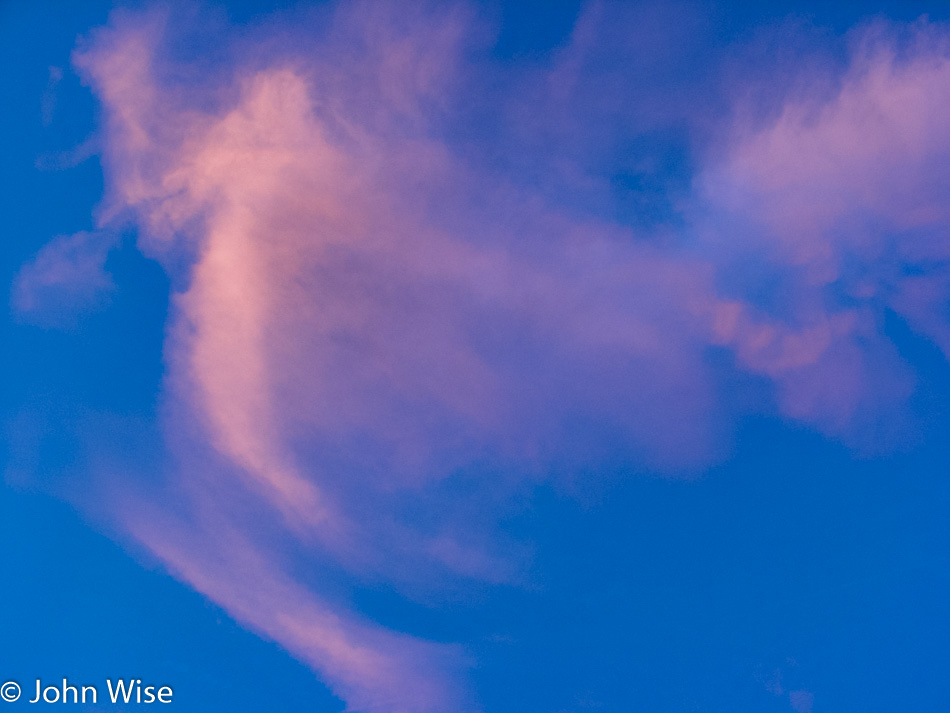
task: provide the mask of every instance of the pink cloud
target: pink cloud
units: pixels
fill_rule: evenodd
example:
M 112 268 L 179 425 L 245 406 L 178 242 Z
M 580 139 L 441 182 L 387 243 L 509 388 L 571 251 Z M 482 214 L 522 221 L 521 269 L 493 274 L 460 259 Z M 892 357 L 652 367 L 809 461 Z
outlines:
M 730 336 L 741 365 L 777 380 L 782 409 L 790 416 L 814 422 L 833 433 L 847 434 L 859 413 L 889 413 L 909 395 L 913 381 L 881 327 L 886 310 L 892 310 L 946 351 L 946 320 L 939 296 L 947 291 L 945 272 L 939 264 L 948 258 L 948 243 L 941 237 L 947 227 L 947 155 L 950 151 L 950 137 L 941 119 L 949 104 L 950 53 L 944 28 L 922 24 L 908 28 L 874 26 L 853 32 L 851 61 L 834 92 L 816 79 L 814 93 L 802 92 L 786 101 L 776 119 L 764 124 L 736 124 L 731 145 L 698 179 L 698 191 L 714 218 L 702 230 L 723 269 L 781 286 L 787 295 L 781 306 L 780 333 L 743 326 L 737 316 Z M 775 359 L 773 350 L 784 343 L 783 359 Z
M 166 347 L 166 436 L 176 458 L 166 488 L 179 502 L 175 508 L 124 504 L 114 517 L 177 576 L 315 668 L 351 708 L 381 713 L 461 709 L 463 655 L 456 649 L 383 630 L 294 579 L 286 548 L 362 581 L 383 581 L 414 597 L 464 580 L 517 581 L 524 548 L 494 531 L 493 521 L 525 483 L 620 463 L 667 473 L 694 473 L 727 451 L 729 434 L 710 351 L 726 350 L 737 368 L 770 384 L 782 413 L 844 438 L 866 419 L 891 415 L 910 391 L 911 379 L 879 324 L 887 307 L 942 344 L 950 333 L 939 311 L 948 287 L 932 261 L 946 259 L 944 242 L 930 235 L 947 223 L 940 187 L 947 143 L 939 118 L 946 105 L 944 48 L 926 28 L 908 53 L 898 54 L 885 33 L 860 45 L 836 95 L 791 100 L 769 125 L 737 126 L 731 143 L 700 172 L 685 239 L 669 242 L 558 207 L 510 175 L 497 175 L 463 160 L 441 130 L 453 118 L 451 96 L 479 69 L 465 64 L 472 17 L 464 8 L 398 15 L 370 3 L 337 7 L 311 46 L 285 28 L 242 41 L 231 60 L 211 70 L 175 64 L 163 42 L 180 30 L 166 15 L 117 15 L 74 58 L 106 109 L 103 159 L 108 186 L 101 224 L 136 223 L 142 250 L 166 264 L 177 285 Z M 547 90 L 561 111 L 575 111 L 562 85 L 581 81 L 584 49 L 595 45 L 596 16 L 586 15 Z M 63 282 L 57 275 L 99 275 L 102 261 L 72 259 L 69 240 L 25 270 L 27 285 Z M 789 292 L 778 307 L 758 299 L 745 283 L 772 279 Z M 463 499 L 453 495 L 452 485 L 475 463 L 487 472 Z M 924 272 L 907 279 L 905 264 Z
M 452 66 L 458 16 L 452 13 L 380 30 L 375 10 L 340 10 L 339 33 L 329 40 L 341 61 L 240 66 L 221 78 L 220 103 L 208 109 L 190 105 L 187 91 L 159 79 L 162 17 L 120 17 L 75 58 L 107 109 L 106 162 L 111 180 L 104 221 L 131 217 L 140 225 L 142 249 L 172 265 L 179 254 L 194 256 L 183 290 L 175 295 L 168 348 L 169 436 L 181 451 L 178 492 L 192 501 L 187 527 L 237 534 L 179 540 L 178 526 L 133 508 L 121 516 L 128 529 L 173 571 L 247 624 L 307 661 L 354 707 L 375 711 L 439 710 L 445 686 L 434 646 L 378 630 L 295 584 L 255 539 L 241 534 L 247 517 L 233 502 L 237 490 L 253 494 L 256 509 L 276 512 L 282 536 L 331 559 L 360 578 L 388 579 L 407 591 L 463 576 L 500 582 L 517 576 L 518 545 L 490 535 L 491 510 L 469 520 L 436 488 L 472 462 L 491 462 L 538 478 L 555 463 L 583 464 L 614 443 L 660 468 L 695 467 L 717 447 L 708 412 L 714 405 L 699 346 L 710 275 L 704 266 L 636 243 L 625 229 L 570 219 L 522 192 L 470 171 L 442 143 L 419 132 L 426 125 L 442 67 Z M 463 215 L 485 200 L 515 206 L 530 227 L 528 234 L 485 215 L 448 229 L 431 207 L 449 193 Z M 483 484 L 487 504 L 521 486 L 502 480 Z M 347 56 L 354 31 L 374 48 L 355 64 Z M 395 659 L 398 647 L 417 647 L 421 655 Z M 394 71 L 404 82 L 381 81 Z
M 797 97 L 787 102 L 775 122 L 763 128 L 738 127 L 736 141 L 723 165 L 706 174 L 702 188 L 709 200 L 758 222 L 769 242 L 761 246 L 776 258 L 806 268 L 811 280 L 828 283 L 841 277 L 841 261 L 848 252 L 873 260 L 891 235 L 903 258 L 933 257 L 909 231 L 945 224 L 948 218 L 942 179 L 946 179 L 946 163 L 938 158 L 950 150 L 950 140 L 941 117 L 949 103 L 950 50 L 942 30 L 924 25 L 910 30 L 902 43 L 897 29 L 883 25 L 866 29 L 854 35 L 851 63 L 835 94 Z M 928 242 L 943 255 L 947 248 Z
M 281 644 L 288 651 L 317 670 L 333 691 L 347 702 L 348 709 L 377 713 L 431 713 L 473 710 L 459 683 L 461 667 L 466 656 L 455 646 L 425 642 L 381 629 L 339 606 L 329 604 L 276 567 L 273 553 L 262 551 L 226 519 L 212 515 L 197 523 L 185 523 L 141 503 L 123 524 L 132 535 L 169 569 L 172 573 L 227 610 L 238 622 Z
M 106 233 L 81 232 L 71 235 L 59 236 L 42 248 L 32 260 L 21 268 L 12 284 L 11 305 L 15 314 L 23 321 L 41 326 L 67 327 L 74 324 L 80 316 L 105 306 L 114 288 L 112 277 L 105 269 L 106 258 L 116 241 L 114 236 Z

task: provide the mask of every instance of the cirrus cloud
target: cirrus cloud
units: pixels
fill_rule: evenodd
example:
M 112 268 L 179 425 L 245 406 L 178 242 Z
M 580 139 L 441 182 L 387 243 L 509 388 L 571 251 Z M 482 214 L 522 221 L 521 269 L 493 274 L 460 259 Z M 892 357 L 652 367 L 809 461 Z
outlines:
M 248 625 L 311 664 L 351 708 L 377 713 L 461 710 L 472 705 L 464 692 L 465 655 L 454 647 L 387 631 L 294 572 L 302 559 L 331 578 L 385 583 L 412 597 L 468 582 L 518 582 L 526 548 L 497 531 L 495 523 L 514 495 L 541 479 L 622 467 L 677 474 L 695 472 L 728 452 L 729 416 L 717 382 L 725 369 L 767 383 L 782 414 L 844 439 L 893 418 L 912 389 L 912 375 L 880 325 L 890 309 L 943 348 L 948 349 L 945 176 L 950 138 L 939 120 L 948 103 L 946 31 L 937 27 L 864 30 L 835 92 L 787 99 L 777 117 L 751 126 L 737 120 L 717 134 L 728 136 L 699 169 L 680 222 L 646 235 L 607 217 L 560 205 L 514 166 L 492 170 L 468 160 L 451 127 L 466 125 L 464 88 L 479 87 L 478 74 L 498 70 L 476 51 L 481 30 L 474 12 L 462 6 L 398 13 L 367 2 L 319 12 L 310 36 L 275 23 L 243 38 L 217 63 L 175 57 L 181 26 L 167 14 L 117 15 L 76 53 L 75 63 L 104 105 L 103 158 L 108 184 L 102 226 L 137 225 L 141 249 L 167 266 L 177 284 L 166 346 L 165 431 L 173 455 L 164 489 L 177 506 L 163 508 L 141 496 L 115 496 L 116 520 L 174 573 Z M 475 98 L 524 117 L 536 106 L 557 105 L 564 126 L 616 124 L 605 136 L 622 136 L 626 101 L 574 107 L 569 88 L 583 85 L 585 47 L 610 54 L 616 34 L 597 44 L 611 6 L 587 12 L 547 83 L 536 81 L 548 68 L 532 67 L 527 75 L 549 102 L 497 88 Z M 59 275 L 70 261 L 51 247 L 55 258 L 37 258 L 45 275 Z M 669 115 L 652 106 L 650 127 Z M 498 145 L 518 143 L 516 129 Z

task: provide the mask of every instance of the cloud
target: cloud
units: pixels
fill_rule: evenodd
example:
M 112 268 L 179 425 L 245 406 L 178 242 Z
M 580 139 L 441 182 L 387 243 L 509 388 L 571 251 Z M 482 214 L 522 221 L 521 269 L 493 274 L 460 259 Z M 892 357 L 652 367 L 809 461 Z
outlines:
M 173 520 L 166 512 L 151 511 L 145 503 L 124 524 L 135 537 L 174 574 L 226 609 L 235 619 L 280 644 L 299 659 L 314 667 L 351 710 L 409 713 L 470 709 L 457 680 L 466 657 L 456 646 L 423 642 L 406 635 L 390 633 L 339 606 L 331 605 L 275 567 L 272 553 L 262 552 L 226 519 L 211 516 L 197 525 Z
M 799 358 L 775 360 L 762 345 L 775 345 L 775 337 L 737 327 L 730 329 L 740 361 L 753 371 L 763 372 L 777 380 L 784 410 L 791 416 L 819 423 L 831 433 L 846 433 L 862 410 L 868 413 L 890 412 L 910 392 L 911 379 L 881 326 L 887 310 L 901 315 L 910 326 L 948 351 L 940 296 L 946 289 L 947 230 L 947 154 L 950 150 L 950 137 L 939 119 L 950 102 L 946 86 L 950 62 L 945 28 L 923 24 L 908 28 L 874 25 L 853 33 L 851 62 L 833 93 L 823 89 L 787 99 L 776 119 L 763 126 L 736 124 L 730 149 L 698 178 L 698 189 L 708 214 L 700 226 L 734 288 L 744 286 L 750 302 L 788 324 L 801 324 L 791 348 Z
M 621 228 L 570 218 L 515 188 L 468 170 L 426 128 L 443 108 L 431 96 L 445 80 L 434 67 L 453 66 L 459 13 L 382 22 L 372 7 L 340 8 L 330 57 L 230 67 L 221 79 L 220 105 L 202 109 L 189 104 L 188 88 L 164 83 L 158 40 L 165 17 L 120 17 L 75 58 L 108 110 L 104 160 L 110 179 L 105 221 L 131 216 L 140 227 L 142 249 L 173 266 L 179 255 L 194 256 L 175 301 L 167 351 L 168 433 L 178 450 L 177 498 L 192 502 L 184 529 L 237 531 L 240 537 L 190 537 L 200 545 L 175 544 L 182 528 L 128 505 L 119 519 L 176 574 L 227 608 L 234 616 L 311 663 L 349 704 L 371 711 L 446 709 L 419 681 L 445 689 L 433 646 L 375 629 L 299 586 L 245 530 L 263 518 L 278 535 L 364 580 L 384 579 L 407 592 L 438 591 L 458 580 L 508 581 L 518 576 L 519 546 L 491 533 L 491 522 L 523 480 L 600 459 L 613 449 L 663 468 L 691 467 L 707 459 L 716 442 L 707 413 L 713 401 L 693 332 L 702 320 L 709 276 L 703 266 L 671 259 Z M 462 500 L 466 467 L 489 463 L 495 475 Z M 522 213 L 527 233 L 480 208 L 484 201 Z M 487 506 L 474 517 L 461 517 L 470 502 Z M 396 656 L 410 647 L 420 656 Z
M 813 708 L 814 699 L 814 695 L 810 692 L 803 690 L 789 691 L 790 706 L 798 713 L 811 713 Z
M 105 269 L 106 258 L 117 240 L 108 232 L 80 232 L 72 235 L 59 236 L 42 248 L 32 260 L 21 268 L 13 282 L 11 296 L 11 306 L 17 317 L 24 322 L 46 327 L 66 327 L 74 325 L 81 316 L 106 306 L 114 287 L 113 279 Z
M 57 101 L 56 91 L 63 77 L 63 73 L 62 68 L 54 66 L 49 66 L 49 79 L 47 87 L 42 97 L 41 104 L 41 121 L 43 126 L 48 126 L 52 123 Z
M 573 180 L 595 193 L 608 177 L 583 175 L 611 162 L 581 160 L 621 142 L 628 105 L 599 107 L 576 98 L 601 63 L 588 56 L 621 40 L 594 10 L 585 15 L 545 84 L 537 67 L 473 99 L 464 92 L 499 70 L 478 53 L 479 20 L 462 5 L 398 13 L 370 3 L 339 6 L 249 31 L 209 59 L 183 59 L 182 38 L 195 29 L 173 14 L 120 14 L 88 39 L 73 60 L 104 106 L 103 160 L 108 186 L 101 219 L 104 230 L 134 223 L 142 251 L 165 264 L 176 286 L 166 347 L 165 434 L 170 452 L 165 482 L 146 498 L 115 490 L 113 517 L 170 571 L 315 668 L 351 708 L 379 713 L 463 710 L 465 657 L 457 648 L 397 634 L 364 619 L 332 593 L 332 581 L 381 582 L 420 599 L 478 583 L 518 582 L 528 548 L 505 537 L 495 525 L 517 495 L 544 479 L 633 470 L 693 474 L 729 451 L 730 409 L 720 396 L 723 373 L 762 381 L 784 415 L 845 439 L 893 421 L 913 387 L 912 374 L 880 326 L 888 309 L 943 346 L 950 340 L 945 316 L 946 136 L 939 119 L 946 105 L 944 30 L 923 25 L 908 30 L 905 46 L 888 27 L 863 31 L 836 92 L 787 99 L 777 117 L 752 123 L 736 118 L 704 159 L 678 220 L 651 233 L 553 199 Z M 549 192 L 534 169 L 546 156 L 493 168 L 466 158 L 470 137 L 453 135 L 453 127 L 471 127 L 470 104 L 491 104 L 527 116 L 538 96 L 520 91 L 527 83 L 556 111 L 551 132 L 602 124 L 604 145 L 577 148 L 580 172 L 564 171 Z M 56 241 L 21 273 L 13 301 L 28 315 L 43 285 L 73 285 L 79 296 L 103 293 L 105 245 L 81 234 Z M 640 125 L 654 128 L 684 113 L 653 96 Z M 321 586 L 295 577 L 302 563 L 327 574 Z M 517 127 L 485 151 L 519 144 Z M 624 86 L 626 74 L 610 72 L 608 86 Z M 772 409 L 766 396 L 754 408 Z

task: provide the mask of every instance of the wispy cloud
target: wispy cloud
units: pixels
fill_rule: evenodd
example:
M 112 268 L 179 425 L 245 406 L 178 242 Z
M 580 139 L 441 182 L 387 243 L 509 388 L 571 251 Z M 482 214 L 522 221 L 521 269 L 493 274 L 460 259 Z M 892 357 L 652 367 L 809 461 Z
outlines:
M 41 249 L 34 258 L 20 269 L 13 283 L 11 295 L 11 305 L 16 316 L 23 321 L 41 326 L 62 328 L 75 325 L 80 317 L 106 305 L 114 288 L 113 280 L 105 268 L 107 256 L 116 243 L 116 236 L 107 232 L 80 232 L 73 235 L 59 236 Z
M 698 187 L 712 222 L 700 222 L 723 271 L 734 280 L 727 290 L 745 289 L 748 300 L 786 325 L 800 325 L 792 337 L 754 330 L 744 335 L 740 326 L 731 330 L 741 363 L 776 379 L 783 408 L 791 416 L 815 422 L 833 433 L 845 434 L 864 413 L 878 414 L 895 406 L 910 390 L 909 376 L 881 326 L 888 309 L 902 315 L 911 326 L 947 350 L 946 321 L 939 296 L 946 291 L 947 242 L 942 238 L 949 218 L 945 201 L 949 134 L 939 118 L 950 103 L 947 85 L 950 62 L 945 28 L 920 25 L 908 29 L 876 24 L 853 34 L 851 61 L 835 92 L 822 89 L 786 100 L 777 119 L 764 126 L 735 125 L 733 142 L 724 158 L 703 172 Z M 780 353 L 774 351 L 780 339 L 792 339 Z
M 622 42 L 597 8 L 585 14 L 554 66 L 519 68 L 520 75 L 487 90 L 499 68 L 477 51 L 484 29 L 464 6 L 400 14 L 368 2 L 317 12 L 307 30 L 279 21 L 245 35 L 199 66 L 175 56 L 182 25 L 168 14 L 120 15 L 89 38 L 74 60 L 106 108 L 102 155 L 108 186 L 102 226 L 138 225 L 141 250 L 165 263 L 177 284 L 166 350 L 166 433 L 174 458 L 168 468 L 174 507 L 117 496 L 115 518 L 176 575 L 308 663 L 356 710 L 415 713 L 465 708 L 460 651 L 386 631 L 294 577 L 289 549 L 340 575 L 386 582 L 408 593 L 468 578 L 491 582 L 517 580 L 522 550 L 492 528 L 512 493 L 551 474 L 632 467 L 691 474 L 729 451 L 729 407 L 718 397 L 723 370 L 763 381 L 783 414 L 847 439 L 891 419 L 912 389 L 912 375 L 881 328 L 887 309 L 948 349 L 945 228 L 947 57 L 943 27 L 873 27 L 856 34 L 850 66 L 833 91 L 791 96 L 771 120 L 724 122 L 670 224 L 645 233 L 602 213 L 556 200 L 569 185 L 594 194 L 608 184 L 603 156 L 628 139 L 631 105 L 577 99 L 603 62 L 587 59 Z M 554 135 L 570 135 L 572 123 L 602 126 L 597 143 L 559 157 L 554 189 L 545 185 L 546 143 L 520 142 L 520 129 L 487 139 L 471 123 L 480 111 L 463 91 L 476 87 L 478 103 L 502 107 L 506 116 L 533 116 Z M 38 284 L 62 282 L 56 275 L 101 275 L 101 254 L 74 259 L 72 237 L 24 270 L 21 312 Z M 674 107 L 651 94 L 637 131 L 679 123 L 690 103 L 679 94 Z M 519 145 L 530 156 L 493 167 L 469 157 L 479 139 L 488 153 Z M 634 80 L 620 72 L 607 75 L 611 92 Z

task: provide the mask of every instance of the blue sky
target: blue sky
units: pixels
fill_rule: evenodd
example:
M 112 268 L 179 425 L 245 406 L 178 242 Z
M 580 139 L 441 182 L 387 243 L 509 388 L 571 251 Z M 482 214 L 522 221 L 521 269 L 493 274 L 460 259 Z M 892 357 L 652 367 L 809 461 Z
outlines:
M 178 711 L 553 712 L 594 711 L 937 711 L 946 708 L 950 521 L 945 432 L 950 405 L 947 181 L 950 175 L 950 30 L 940 3 L 435 4 L 402 13 L 380 6 L 245 2 L 196 7 L 11 1 L 1 5 L 5 235 L 0 274 L 10 296 L 1 322 L 7 375 L 0 402 L 5 447 L 0 522 L 5 559 L 0 614 L 0 680 L 97 683 L 124 675 L 173 686 Z

